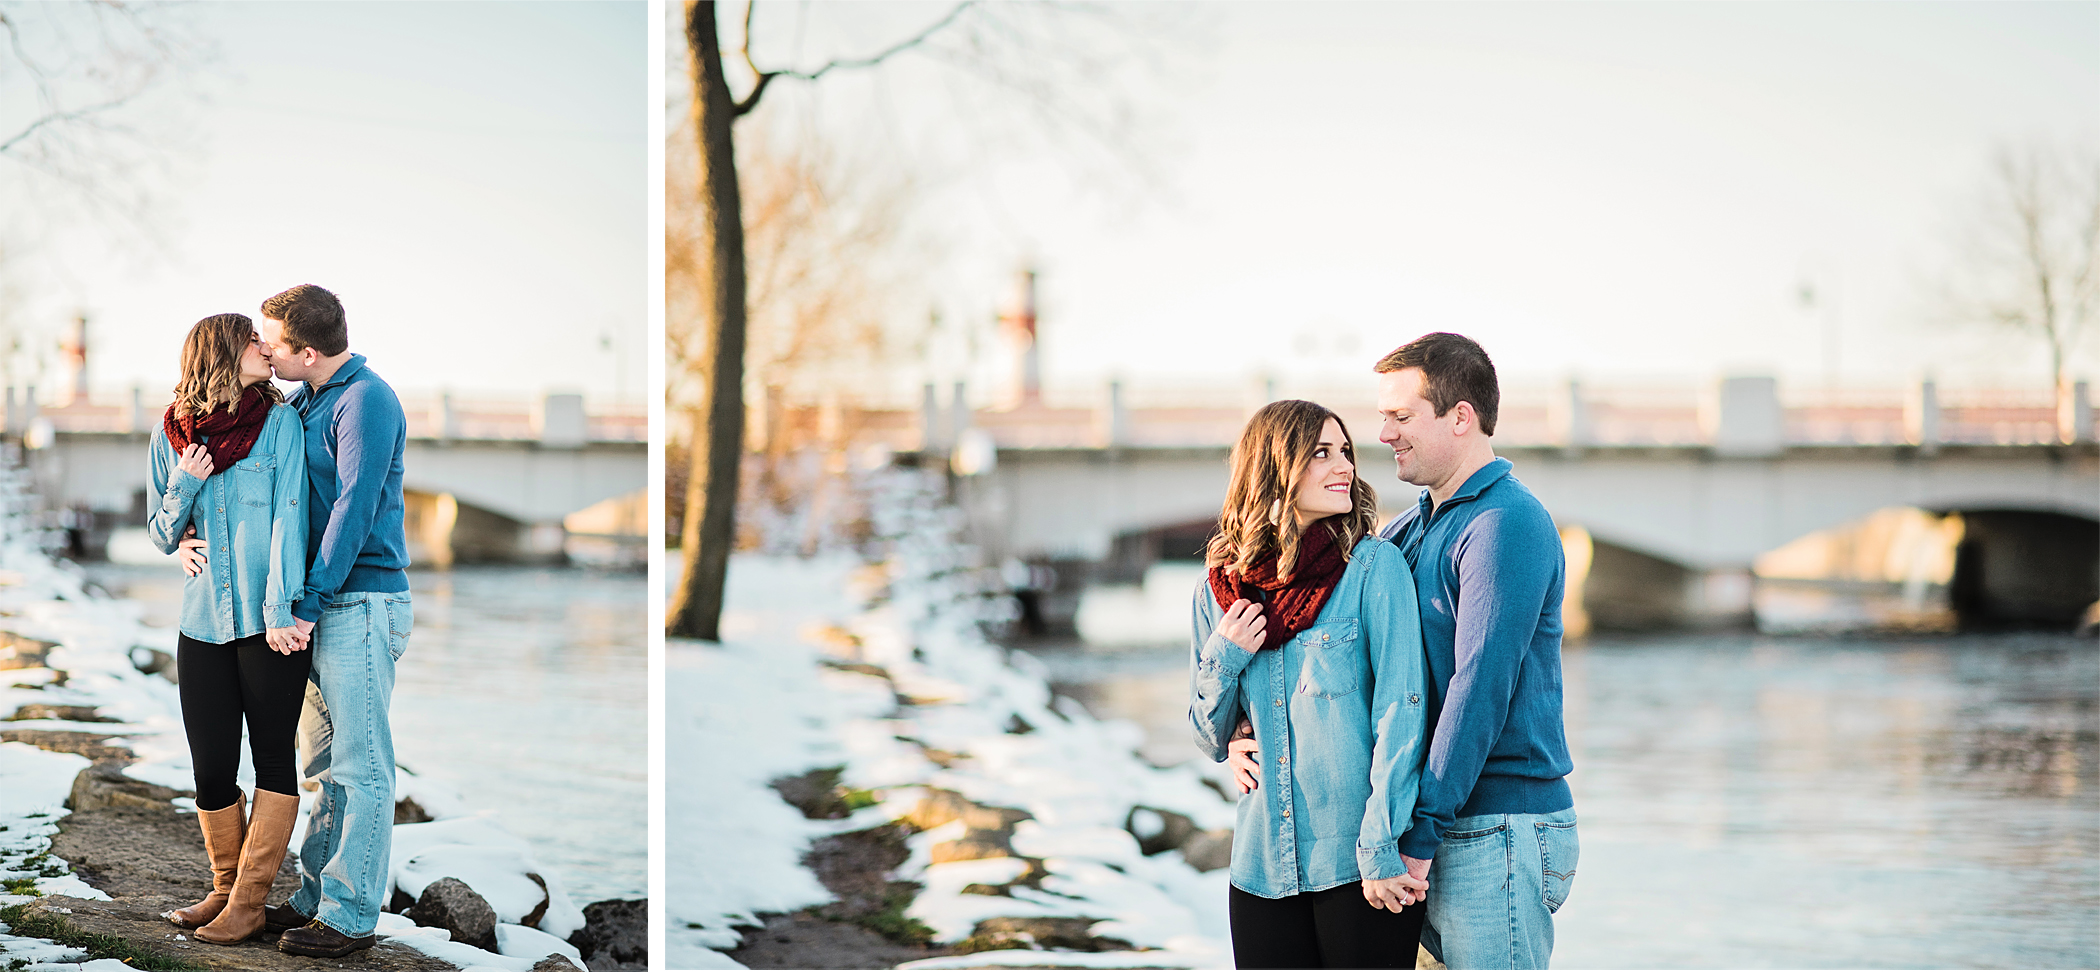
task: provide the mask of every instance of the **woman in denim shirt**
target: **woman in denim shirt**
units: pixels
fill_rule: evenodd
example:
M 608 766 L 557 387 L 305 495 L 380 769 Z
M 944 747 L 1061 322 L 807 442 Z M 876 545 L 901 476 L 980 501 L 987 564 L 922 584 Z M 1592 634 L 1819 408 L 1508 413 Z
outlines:
M 1375 536 L 1376 494 L 1355 475 L 1352 443 L 1338 415 L 1310 401 L 1280 401 L 1264 407 L 1250 420 L 1233 452 L 1230 484 L 1193 607 L 1191 717 L 1199 747 L 1213 760 L 1225 760 L 1232 745 L 1249 749 L 1233 844 L 1230 899 L 1232 939 L 1237 968 L 1413 968 L 1421 927 L 1420 882 L 1408 877 L 1396 846 L 1411 817 L 1424 752 L 1426 677 L 1412 576 L 1398 550 Z
M 196 804 L 213 875 L 213 891 L 197 904 L 168 913 L 169 920 L 214 945 L 238 943 L 263 928 L 263 903 L 285 853 L 299 803 L 293 742 L 312 660 L 289 608 L 301 595 L 304 578 L 306 517 L 298 505 L 307 488 L 303 430 L 296 410 L 283 404 L 247 316 L 223 313 L 197 322 L 187 336 L 181 354 L 181 382 L 151 446 L 151 484 L 157 499 L 147 530 L 157 548 L 172 554 L 188 530 L 207 543 L 208 563 L 185 583 L 177 653 L 180 695 L 195 777 Z M 257 780 L 251 812 L 244 816 L 243 795 L 236 782 L 244 716 Z

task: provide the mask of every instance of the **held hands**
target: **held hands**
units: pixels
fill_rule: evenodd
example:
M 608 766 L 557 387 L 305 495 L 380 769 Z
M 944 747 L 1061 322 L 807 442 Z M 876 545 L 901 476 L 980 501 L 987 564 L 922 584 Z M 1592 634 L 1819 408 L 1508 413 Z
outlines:
M 176 465 L 177 469 L 200 480 L 208 478 L 213 470 L 213 464 L 208 450 L 204 444 L 194 443 L 182 451 Z
M 1405 907 L 1421 901 L 1426 894 L 1427 882 L 1407 873 L 1384 879 L 1366 879 L 1361 882 L 1362 891 L 1367 901 L 1375 908 L 1385 909 L 1397 914 Z
M 1259 651 L 1263 646 L 1266 622 L 1261 605 L 1244 599 L 1238 599 L 1224 614 L 1217 628 L 1218 633 L 1240 647 L 1250 652 Z
M 271 649 L 283 655 L 289 655 L 308 647 L 310 640 L 308 632 L 296 626 L 277 628 L 268 628 L 266 632 L 266 641 Z
M 1429 884 L 1427 879 L 1432 861 L 1402 856 L 1401 859 L 1408 872 L 1404 874 L 1385 879 L 1362 881 L 1362 888 L 1367 901 L 1375 908 L 1383 908 L 1398 914 L 1404 907 L 1425 899 Z

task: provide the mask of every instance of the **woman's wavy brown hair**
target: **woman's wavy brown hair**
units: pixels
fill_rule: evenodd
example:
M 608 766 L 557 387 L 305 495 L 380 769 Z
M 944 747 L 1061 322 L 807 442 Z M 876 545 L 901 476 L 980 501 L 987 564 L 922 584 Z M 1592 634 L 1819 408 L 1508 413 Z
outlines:
M 1326 420 L 1334 419 L 1342 432 L 1342 448 L 1354 463 L 1354 448 L 1345 423 L 1333 410 L 1309 401 L 1284 400 L 1265 405 L 1250 418 L 1231 454 L 1230 481 L 1220 515 L 1218 532 L 1209 540 L 1206 552 L 1207 567 L 1227 566 L 1239 574 L 1267 556 L 1278 556 L 1277 577 L 1287 579 L 1295 565 L 1301 533 L 1294 511 L 1294 486 L 1311 461 Z M 1357 474 L 1351 483 L 1352 512 L 1318 521 L 1331 531 L 1345 559 L 1358 540 L 1375 530 L 1377 513 L 1376 492 Z
M 174 390 L 175 399 L 171 407 L 177 416 L 206 415 L 222 403 L 235 410 L 241 397 L 240 360 L 254 337 L 253 321 L 243 314 L 229 313 L 210 316 L 197 322 L 187 335 L 180 356 L 181 378 Z M 256 383 L 270 403 L 283 402 L 283 394 L 269 379 Z

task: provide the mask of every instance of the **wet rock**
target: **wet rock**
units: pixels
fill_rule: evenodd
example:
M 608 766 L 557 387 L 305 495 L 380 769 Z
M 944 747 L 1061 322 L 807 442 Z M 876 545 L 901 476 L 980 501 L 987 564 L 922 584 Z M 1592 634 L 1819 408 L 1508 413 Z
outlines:
M 568 939 L 585 958 L 586 967 L 593 970 L 639 970 L 647 968 L 648 950 L 647 900 L 643 899 L 611 899 L 584 906 L 585 926 Z
M 102 955 L 112 955 L 118 948 L 159 960 L 157 967 L 251 970 L 255 972 L 302 972 L 347 965 L 372 972 L 456 972 L 455 966 L 405 946 L 384 941 L 350 959 L 322 961 L 278 952 L 275 933 L 260 934 L 234 946 L 219 946 L 194 940 L 194 933 L 171 925 L 161 914 L 168 909 L 147 899 L 120 898 L 113 901 L 93 901 L 49 895 L 29 903 L 13 933 L 55 940 Z
M 57 647 L 57 643 L 26 637 L 11 631 L 0 631 L 0 670 L 43 668 L 47 667 L 48 654 L 51 649 Z
M 141 645 L 133 647 L 130 651 L 130 658 L 135 668 L 143 674 L 159 674 L 171 682 L 177 681 L 177 668 L 174 655 L 162 650 Z
M 1129 941 L 1091 935 L 1091 927 L 1103 919 L 1079 917 L 1002 917 L 984 919 L 976 925 L 971 936 L 956 947 L 959 954 L 1010 949 L 1052 949 L 1091 952 L 1132 950 L 1134 946 Z
M 1214 830 L 1197 832 L 1182 845 L 1181 850 L 1185 861 L 1199 871 L 1207 872 L 1229 867 L 1231 862 L 1233 832 L 1231 828 L 1219 828 Z
M 426 823 L 436 819 L 416 801 L 411 797 L 402 797 L 396 801 L 393 822 L 397 825 L 403 824 Z
M 496 918 L 494 910 L 484 898 L 463 882 L 447 876 L 429 884 L 413 906 L 404 914 L 419 925 L 447 929 L 453 940 L 491 951 L 497 947 L 494 929 Z
M 61 731 L 26 729 L 0 729 L 0 741 L 25 743 L 47 751 L 80 755 L 96 761 L 133 759 L 135 755 L 126 747 L 107 744 L 108 740 L 119 737 L 110 735 L 72 731 Z
M 816 769 L 800 775 L 775 779 L 769 784 L 780 796 L 783 801 L 795 807 L 808 819 L 841 819 L 851 814 L 838 783 L 843 773 L 842 765 Z
M 77 722 L 105 722 L 118 723 L 124 720 L 97 715 L 97 706 L 67 705 L 56 705 L 41 703 L 30 703 L 20 707 L 3 721 L 59 720 Z
M 1141 852 L 1150 856 L 1181 847 L 1198 832 L 1193 820 L 1184 814 L 1153 807 L 1136 806 L 1126 816 L 1125 829 L 1137 838 Z
M 175 789 L 127 777 L 122 770 L 129 760 L 104 760 L 97 762 L 76 776 L 66 807 L 77 812 L 112 807 L 166 807 L 174 798 L 195 795 L 192 791 Z
M 529 972 L 578 972 L 578 967 L 566 957 L 558 954 L 549 954 L 530 967 Z

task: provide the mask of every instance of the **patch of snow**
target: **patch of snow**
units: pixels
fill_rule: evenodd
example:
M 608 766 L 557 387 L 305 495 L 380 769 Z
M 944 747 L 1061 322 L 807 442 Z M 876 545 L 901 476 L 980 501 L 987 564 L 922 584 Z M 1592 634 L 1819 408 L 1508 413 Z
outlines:
M 505 956 L 537 960 L 549 954 L 558 954 L 566 958 L 580 970 L 584 968 L 584 961 L 579 950 L 563 939 L 531 927 L 509 923 L 497 923 L 495 930 L 499 953 Z
M 1182 813 L 1204 830 L 1233 825 L 1234 810 L 1192 765 L 1158 770 L 1136 755 L 1144 733 L 1128 721 L 1095 719 L 1072 700 L 1051 697 L 1041 665 L 989 642 L 982 627 L 1012 614 L 997 574 L 959 540 L 960 514 L 937 501 L 938 486 L 910 471 L 875 476 L 870 512 L 891 553 L 884 564 L 869 567 L 748 554 L 732 558 L 728 617 L 746 619 L 721 646 L 674 642 L 670 650 L 666 740 L 671 966 L 695 968 L 737 945 L 739 926 L 756 926 L 759 912 L 786 912 L 829 899 L 798 861 L 810 841 L 849 822 L 855 830 L 908 813 L 928 786 L 951 790 L 983 805 L 1021 808 L 1033 817 L 1014 828 L 1015 852 L 1044 860 L 1043 891 L 1017 886 L 1006 896 L 962 893 L 971 884 L 1003 884 L 1022 875 L 1027 865 L 1015 858 L 931 864 L 931 847 L 963 836 L 960 821 L 913 836 L 897 876 L 925 884 L 907 913 L 933 927 L 938 941 L 959 941 L 987 917 L 1057 916 L 1099 918 L 1094 934 L 1130 941 L 1139 950 L 1120 953 L 981 953 L 914 967 L 1020 964 L 1102 967 L 1213 967 L 1229 961 L 1225 872 L 1198 873 L 1175 852 L 1146 858 L 1123 825 L 1137 806 Z M 765 786 L 766 780 L 841 764 L 845 786 L 874 791 L 881 801 L 845 822 L 805 821 Z M 817 624 L 849 631 L 853 645 L 826 638 L 842 659 L 881 667 L 886 680 L 826 669 L 822 652 L 797 635 Z M 1141 826 L 1163 829 L 1165 820 L 1146 810 Z M 946 767 L 929 760 L 927 750 L 941 750 Z

